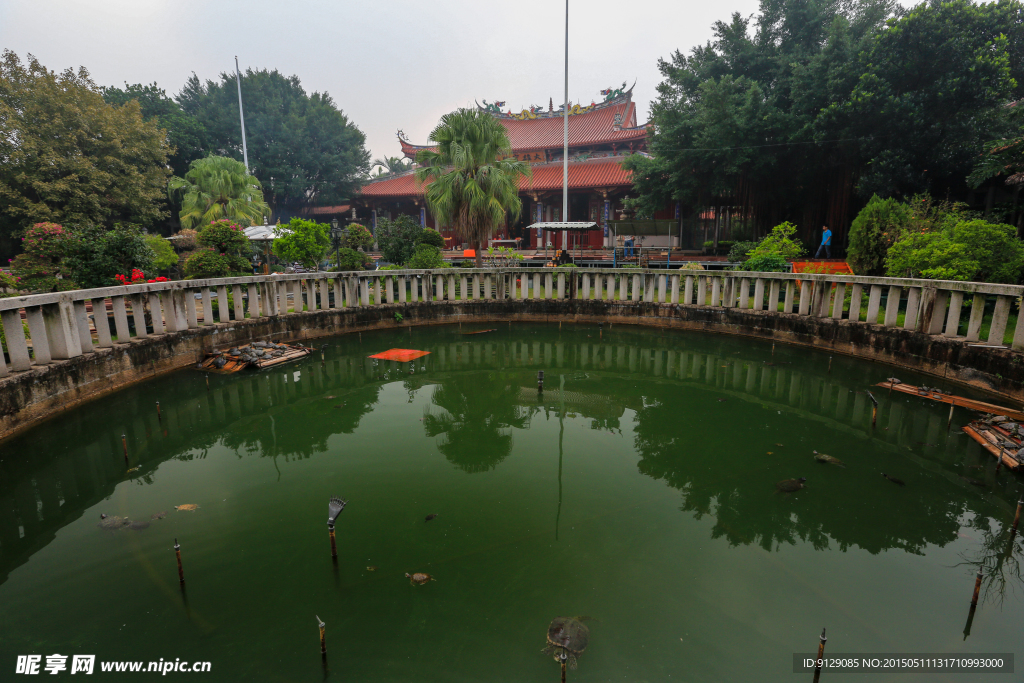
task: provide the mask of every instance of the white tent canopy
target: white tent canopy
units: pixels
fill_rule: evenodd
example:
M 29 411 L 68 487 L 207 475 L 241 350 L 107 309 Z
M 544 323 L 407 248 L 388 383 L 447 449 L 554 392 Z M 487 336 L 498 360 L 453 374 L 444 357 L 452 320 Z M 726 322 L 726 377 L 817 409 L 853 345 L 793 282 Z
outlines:
M 287 233 L 291 231 L 276 225 L 259 225 L 244 228 L 244 234 L 252 241 L 272 241 L 276 236 L 274 232 L 276 228 L 281 228 L 282 232 Z

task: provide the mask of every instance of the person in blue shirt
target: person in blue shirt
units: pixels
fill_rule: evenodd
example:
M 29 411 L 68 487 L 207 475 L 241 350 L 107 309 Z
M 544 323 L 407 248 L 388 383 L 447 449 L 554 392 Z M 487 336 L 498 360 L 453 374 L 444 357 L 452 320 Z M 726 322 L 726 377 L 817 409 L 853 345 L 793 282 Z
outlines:
M 823 251 L 825 252 L 826 258 L 831 259 L 831 240 L 832 234 L 830 230 L 827 226 L 823 226 L 823 232 L 821 244 L 815 255 L 815 259 L 820 258 Z

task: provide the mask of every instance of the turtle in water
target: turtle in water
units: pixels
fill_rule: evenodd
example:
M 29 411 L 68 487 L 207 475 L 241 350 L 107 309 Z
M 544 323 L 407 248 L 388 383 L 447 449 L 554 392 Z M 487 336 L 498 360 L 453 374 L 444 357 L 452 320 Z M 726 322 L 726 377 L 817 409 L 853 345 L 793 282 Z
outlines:
M 129 525 L 130 529 L 138 531 L 143 530 L 149 527 L 151 523 L 144 521 L 132 521 Z
M 797 479 L 788 479 L 777 482 L 776 487 L 779 492 L 786 492 L 786 493 L 798 491 L 805 487 L 806 477 L 801 477 Z
M 166 510 L 158 513 L 151 515 L 151 519 L 155 520 L 164 518 L 167 514 Z
M 177 511 L 193 511 L 199 508 L 199 505 L 195 504 L 184 504 L 182 505 L 174 506 Z
M 578 658 L 582 655 L 588 644 L 589 638 L 589 628 L 583 623 L 589 617 L 557 617 L 550 623 L 547 633 L 547 645 L 542 651 L 546 654 L 553 656 L 556 662 L 567 663 L 570 669 L 576 669 Z
M 813 452 L 815 460 L 821 463 L 830 464 L 845 468 L 845 464 L 839 459 L 829 455 L 817 452 L 815 449 Z
M 410 578 L 411 585 L 422 585 L 435 580 L 431 575 L 424 573 L 417 572 L 412 574 L 407 573 L 405 574 L 406 578 Z
M 128 518 L 119 516 L 109 516 L 105 514 L 100 514 L 101 522 L 96 525 L 105 530 L 115 530 L 123 528 L 130 525 L 132 522 Z
M 425 521 L 429 522 L 439 516 L 438 515 L 437 513 L 433 513 L 426 516 Z
M 890 476 L 883 472 L 881 475 L 888 480 L 900 486 L 905 486 L 905 482 L 897 478 Z

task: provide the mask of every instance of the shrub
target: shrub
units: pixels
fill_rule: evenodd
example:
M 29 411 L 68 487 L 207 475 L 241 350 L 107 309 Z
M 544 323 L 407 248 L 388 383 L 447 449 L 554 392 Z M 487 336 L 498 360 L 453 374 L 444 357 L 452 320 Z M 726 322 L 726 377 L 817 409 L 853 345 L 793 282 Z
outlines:
M 68 277 L 68 268 L 64 263 L 69 244 L 73 238 L 71 233 L 62 226 L 54 223 L 38 223 L 26 229 L 22 241 L 23 252 L 10 261 L 11 270 L 16 277 L 21 289 L 42 292 L 64 291 L 77 288 L 77 284 Z
M 931 230 L 924 228 L 906 231 L 890 248 L 885 260 L 888 276 L 918 278 L 1017 284 L 1024 269 L 1024 244 L 1015 235 L 1015 228 L 1009 225 L 989 223 L 981 219 L 960 221 L 952 225 L 948 223 Z
M 230 276 L 234 273 L 251 273 L 251 268 L 247 260 L 239 256 L 216 252 L 213 248 L 208 247 L 194 252 L 185 263 L 185 272 L 189 279 L 200 279 L 224 277 Z
M 343 241 L 343 246 L 353 249 L 361 248 L 366 249 L 370 248 L 375 242 L 375 238 L 372 232 L 365 227 L 359 224 L 353 223 L 347 227 Z
M 792 238 L 798 228 L 788 221 L 774 227 L 770 233 L 758 243 L 755 248 L 748 252 L 748 260 L 743 267 L 747 270 L 752 270 L 751 262 L 758 258 L 757 264 L 769 263 L 761 260 L 762 257 L 773 255 L 778 256 L 787 261 L 793 260 L 803 256 L 806 252 L 799 240 Z
M 759 272 L 787 272 L 789 269 L 789 261 L 783 257 L 777 254 L 765 254 L 749 258 L 744 264 L 744 270 Z
M 146 241 L 146 236 L 137 226 L 117 224 L 112 230 L 99 226 L 80 227 L 71 231 L 71 238 L 66 242 L 64 263 L 68 276 L 83 288 L 105 287 L 114 284 L 114 275 L 133 270 L 152 271 L 155 254 Z
M 443 259 L 440 249 L 427 243 L 419 243 L 416 247 L 415 251 L 405 266 L 410 269 L 436 269 L 445 267 L 447 265 Z
M 336 267 L 340 271 L 358 271 L 365 270 L 372 264 L 372 260 L 364 253 L 347 247 L 339 250 L 339 262 Z
M 885 258 L 889 249 L 909 222 L 911 215 L 910 208 L 892 198 L 882 199 L 875 194 L 852 222 L 850 230 L 847 261 L 855 273 L 862 275 L 882 275 L 885 271 Z
M 378 245 L 383 259 L 394 264 L 402 264 L 407 262 L 414 252 L 417 238 L 423 230 L 419 224 L 409 215 L 400 215 L 393 220 L 379 217 L 376 232 Z
M 143 236 L 146 245 L 153 251 L 154 255 L 152 262 L 152 267 L 159 272 L 166 271 L 178 263 L 178 256 L 171 244 L 168 240 L 158 235 L 152 235 L 148 234 Z
M 250 250 L 249 239 L 245 236 L 243 227 L 229 219 L 219 219 L 202 228 L 196 237 L 197 243 L 202 246 L 210 247 L 218 253 L 234 255 L 248 254 Z
M 465 259 L 459 263 L 459 268 L 475 268 L 475 262 L 470 259 Z
M 728 261 L 742 263 L 746 261 L 750 252 L 757 246 L 758 242 L 754 241 L 740 241 L 733 244 L 728 253 L 727 257 Z
M 289 262 L 298 262 L 308 269 L 317 270 L 320 261 L 328 251 L 330 244 L 328 225 L 295 217 L 284 226 L 276 226 L 275 231 L 275 238 L 273 242 L 273 251 L 279 257 Z
M 416 243 L 430 245 L 443 250 L 445 246 L 445 240 L 438 231 L 428 228 L 423 228 L 416 239 Z

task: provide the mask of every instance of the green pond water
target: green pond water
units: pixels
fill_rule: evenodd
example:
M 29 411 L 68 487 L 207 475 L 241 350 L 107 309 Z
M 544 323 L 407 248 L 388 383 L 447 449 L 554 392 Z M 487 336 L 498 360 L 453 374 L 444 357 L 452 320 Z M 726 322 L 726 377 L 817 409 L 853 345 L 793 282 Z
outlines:
M 1020 680 L 1024 607 L 1021 537 L 1007 554 L 1008 529 L 1023 484 L 959 431 L 974 416 L 959 408 L 947 433 L 948 406 L 870 386 L 894 373 L 888 367 L 809 350 L 727 337 L 630 327 L 483 324 L 397 330 L 324 339 L 324 354 L 265 371 L 208 377 L 191 369 L 154 379 L 67 412 L 0 446 L 0 680 L 13 680 L 17 655 L 92 654 L 99 661 L 210 661 L 212 669 L 198 681 L 557 681 L 559 665 L 542 653 L 549 621 L 558 616 L 589 616 L 590 643 L 570 681 L 792 681 L 793 652 L 814 652 L 822 626 L 828 626 L 827 653 L 1016 653 L 1018 674 L 946 674 L 941 681 Z M 350 500 L 337 525 L 338 562 L 332 563 L 326 520 L 331 495 Z M 376 362 L 367 356 L 393 347 L 430 351 L 414 363 Z M 977 564 L 985 564 L 985 583 L 969 637 L 963 637 Z M 103 530 L 100 513 L 151 523 L 144 529 Z M 776 492 L 776 481 L 804 476 L 808 487 L 791 495 Z M 321 662 L 316 614 L 327 623 L 328 669 Z M 871 681 L 935 680 L 935 675 L 877 674 Z M 180 541 L 187 591 L 179 589 L 173 539 Z M 812 450 L 838 457 L 847 468 L 815 463 Z M 405 573 L 428 572 L 436 581 L 414 587 Z M 875 428 L 866 389 L 881 403 Z M 120 435 L 126 438 L 132 472 L 126 472 Z M 545 391 L 537 396 L 537 370 L 545 371 Z M 900 372 L 905 382 L 939 382 Z M 881 471 L 906 482 L 903 488 L 881 477 Z

